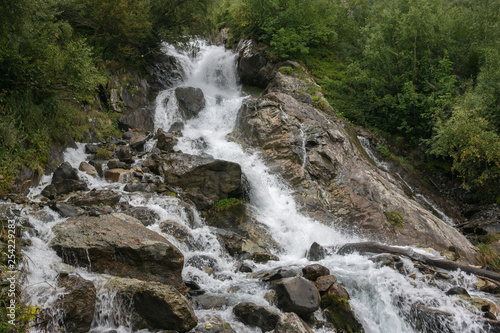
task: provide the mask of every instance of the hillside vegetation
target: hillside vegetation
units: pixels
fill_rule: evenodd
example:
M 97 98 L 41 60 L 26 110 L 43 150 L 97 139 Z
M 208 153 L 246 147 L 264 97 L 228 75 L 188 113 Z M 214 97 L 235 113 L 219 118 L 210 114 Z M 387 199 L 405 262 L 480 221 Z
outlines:
M 116 133 L 116 114 L 98 106 L 95 98 L 98 87 L 104 87 L 112 71 L 121 68 L 143 69 L 162 41 L 176 41 L 190 34 L 206 35 L 221 28 L 230 28 L 230 45 L 242 38 L 254 38 L 267 47 L 266 52 L 274 60 L 290 59 L 302 62 L 310 69 L 337 114 L 354 123 L 376 130 L 406 149 L 417 150 L 422 163 L 430 169 L 437 167 L 452 172 L 461 178 L 462 186 L 484 198 L 500 201 L 500 0 L 263 0 L 38 0 L 3 0 L 0 11 L 0 192 L 9 192 L 19 169 L 25 166 L 41 174 L 47 162 L 51 142 L 64 143 L 68 134 L 78 141 L 89 128 L 89 118 L 96 119 L 100 136 Z

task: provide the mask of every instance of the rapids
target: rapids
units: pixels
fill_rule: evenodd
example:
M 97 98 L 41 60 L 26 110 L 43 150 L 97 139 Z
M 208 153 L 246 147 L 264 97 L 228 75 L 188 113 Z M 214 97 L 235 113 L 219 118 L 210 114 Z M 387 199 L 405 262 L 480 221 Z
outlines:
M 256 219 L 267 226 L 282 249 L 278 254 L 280 260 L 257 265 L 255 271 L 281 267 L 303 267 L 310 264 L 304 255 L 313 242 L 330 246 L 337 246 L 362 239 L 328 227 L 299 213 L 288 185 L 268 169 L 258 152 L 245 149 L 228 138 L 233 129 L 239 108 L 245 97 L 238 82 L 235 54 L 221 47 L 210 45 L 202 41 L 195 41 L 189 50 L 181 51 L 170 45 L 165 46 L 165 52 L 176 57 L 184 68 L 185 80 L 181 85 L 201 88 L 207 101 L 205 109 L 195 118 L 185 122 L 183 133 L 176 148 L 190 154 L 210 154 L 216 158 L 239 163 L 249 184 L 249 203 L 253 208 Z M 431 281 L 416 269 L 409 260 L 402 260 L 409 274 L 403 275 L 388 267 L 381 267 L 364 256 L 354 254 L 343 256 L 331 254 L 317 263 L 328 267 L 351 295 L 350 305 L 368 333 L 417 332 L 412 305 L 416 303 L 452 313 L 453 317 L 449 325 L 453 332 L 481 332 L 482 328 L 472 313 L 454 296 L 446 296 L 445 291 L 454 286 L 465 287 L 472 296 L 488 297 L 476 290 L 474 284 L 476 278 L 459 272 L 451 273 L 452 279 L 447 281 Z M 271 307 L 264 297 L 268 291 L 263 283 L 235 270 L 236 261 L 227 254 L 198 212 L 194 212 L 195 223 L 188 222 L 186 210 L 175 197 L 123 192 L 123 184 L 109 184 L 102 180 L 96 180 L 81 172 L 79 176 L 87 181 L 90 189 L 106 188 L 121 191 L 122 200 L 133 206 L 147 206 L 159 215 L 161 219 L 148 228 L 161 234 L 181 250 L 187 263 L 194 255 L 205 255 L 216 261 L 218 269 L 213 276 L 193 266 L 184 265 L 183 279 L 196 281 L 206 293 L 225 298 L 229 307 L 217 310 L 194 309 L 201 324 L 217 316 L 229 324 L 238 332 L 260 332 L 260 330 L 245 326 L 237 321 L 232 314 L 232 306 L 244 300 Z M 64 219 L 46 207 L 42 213 L 32 214 L 27 210 L 23 211 L 36 232 L 25 235 L 33 243 L 23 251 L 28 260 L 29 275 L 25 287 L 30 303 L 49 309 L 61 291 L 55 286 L 58 273 L 62 271 L 74 272 L 95 283 L 98 293 L 98 301 L 91 332 L 104 332 L 115 330 L 119 333 L 132 332 L 128 324 L 128 312 L 115 301 L 113 292 L 103 287 L 109 276 L 66 265 L 47 244 L 53 238 L 52 227 Z M 158 94 L 154 128 L 167 130 L 175 122 L 181 120 L 172 88 Z M 190 230 L 192 241 L 188 244 L 179 242 L 174 238 L 161 232 L 158 223 L 166 219 L 176 221 Z M 68 149 L 64 157 L 76 168 L 86 157 L 84 145 L 80 144 L 78 149 Z M 51 179 L 45 176 L 44 183 L 31 191 L 30 196 L 35 202 L 44 185 Z M 314 332 L 329 332 L 318 327 Z M 152 147 L 155 142 L 149 142 L 148 147 Z M 414 279 L 406 275 L 416 274 Z M 321 320 L 319 310 L 316 315 Z

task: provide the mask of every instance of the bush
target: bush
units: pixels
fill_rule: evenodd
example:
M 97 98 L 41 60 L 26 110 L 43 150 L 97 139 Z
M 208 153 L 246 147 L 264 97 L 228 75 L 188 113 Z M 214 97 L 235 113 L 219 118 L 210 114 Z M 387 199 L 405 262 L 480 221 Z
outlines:
M 401 228 L 403 228 L 407 221 L 404 217 L 402 212 L 398 211 L 392 211 L 390 212 L 386 212 L 385 214 L 389 222 L 394 226 Z

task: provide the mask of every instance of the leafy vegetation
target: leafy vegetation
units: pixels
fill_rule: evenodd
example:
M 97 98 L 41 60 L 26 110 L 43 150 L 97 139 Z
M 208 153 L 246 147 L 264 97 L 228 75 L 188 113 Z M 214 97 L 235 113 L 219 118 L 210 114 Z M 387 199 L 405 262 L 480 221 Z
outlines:
M 315 77 L 323 92 L 337 114 L 356 124 L 375 129 L 392 137 L 403 139 L 407 146 L 420 151 L 425 162 L 442 159 L 461 178 L 464 188 L 494 199 L 499 195 L 500 181 L 500 152 L 499 148 L 500 114 L 500 0 L 416 0 L 388 0 L 380 1 L 358 0 L 333 1 L 321 0 L 240 0 L 234 1 L 222 0 L 217 17 L 219 26 L 230 27 L 233 41 L 243 37 L 255 38 L 267 45 L 269 56 L 281 59 L 289 58 L 303 62 Z
M 214 205 L 211 209 L 211 211 L 216 212 L 224 212 L 232 208 L 240 207 L 244 202 L 244 200 L 239 198 L 224 198 L 226 199 L 222 199 L 216 203 Z
M 402 229 L 407 222 L 407 221 L 404 217 L 402 212 L 398 211 L 392 211 L 385 213 L 385 214 L 389 222 L 393 225 Z

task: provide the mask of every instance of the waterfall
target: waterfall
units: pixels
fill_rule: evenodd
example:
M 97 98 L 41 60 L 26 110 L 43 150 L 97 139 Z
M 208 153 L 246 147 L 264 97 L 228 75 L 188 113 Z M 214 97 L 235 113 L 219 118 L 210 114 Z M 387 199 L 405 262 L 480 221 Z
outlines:
M 304 255 L 312 243 L 340 246 L 344 243 L 363 240 L 320 223 L 299 213 L 290 188 L 280 177 L 272 173 L 258 152 L 247 150 L 227 138 L 234 128 L 239 108 L 245 98 L 238 83 L 235 54 L 225 49 L 198 41 L 196 47 L 197 52 L 179 51 L 172 46 L 165 46 L 165 52 L 176 57 L 183 66 L 186 77 L 182 85 L 201 89 L 205 95 L 206 106 L 197 117 L 186 121 L 176 149 L 191 154 L 209 154 L 215 158 L 238 163 L 249 184 L 249 203 L 257 221 L 265 225 L 280 246 L 279 260 L 256 265 L 256 270 L 280 267 L 304 267 L 310 263 Z M 466 288 L 471 295 L 480 295 L 474 286 L 476 278 L 460 272 L 450 273 L 451 280 L 429 282 L 427 276 L 416 269 L 409 260 L 402 260 L 408 273 L 404 275 L 388 267 L 383 267 L 363 256 L 357 254 L 343 255 L 330 254 L 318 263 L 327 267 L 346 288 L 351 297 L 350 305 L 368 333 L 419 332 L 412 324 L 414 320 L 412 305 L 417 303 L 451 313 L 453 317 L 449 324 L 453 332 L 481 332 L 482 328 L 466 306 L 444 293 L 449 287 L 458 286 Z M 262 282 L 235 270 L 236 261 L 228 256 L 198 212 L 187 212 L 178 199 L 166 196 L 150 195 L 146 196 L 122 191 L 124 184 L 111 184 L 88 177 L 82 171 L 79 176 L 87 180 L 90 189 L 105 188 L 121 191 L 123 201 L 133 206 L 147 206 L 161 218 L 148 228 L 161 234 L 182 251 L 185 257 L 184 280 L 195 280 L 206 293 L 225 297 L 230 307 L 219 309 L 199 309 L 195 311 L 201 323 L 216 316 L 229 323 L 238 332 L 260 332 L 237 322 L 232 313 L 232 306 L 244 300 L 271 307 L 264 297 L 268 291 Z M 120 304 L 116 304 L 113 291 L 105 288 L 107 275 L 88 272 L 85 268 L 75 268 L 65 264 L 47 245 L 54 236 L 50 228 L 65 219 L 47 208 L 45 221 L 26 212 L 37 234 L 27 236 L 33 243 L 24 252 L 32 263 L 29 267 L 30 274 L 26 286 L 26 294 L 30 296 L 30 302 L 49 309 L 60 292 L 55 286 L 58 272 L 63 271 L 75 272 L 85 278 L 94 282 L 97 288 L 98 302 L 91 332 L 96 333 L 111 330 L 122 333 L 131 332 L 126 314 Z M 155 127 L 167 131 L 173 123 L 182 120 L 172 88 L 160 93 L 156 101 Z M 161 232 L 158 222 L 166 219 L 174 221 L 188 229 L 191 239 L 187 244 Z M 210 274 L 194 265 L 188 265 L 190 259 L 199 256 L 212 260 L 217 268 L 216 274 Z M 77 149 L 68 149 L 64 158 L 77 167 L 86 157 L 82 145 Z M 40 191 L 40 187 L 32 190 L 31 197 L 34 201 Z M 323 328 L 315 328 L 314 332 L 332 332 Z M 305 153 L 305 137 L 303 148 Z

